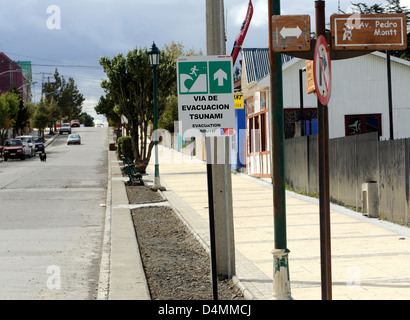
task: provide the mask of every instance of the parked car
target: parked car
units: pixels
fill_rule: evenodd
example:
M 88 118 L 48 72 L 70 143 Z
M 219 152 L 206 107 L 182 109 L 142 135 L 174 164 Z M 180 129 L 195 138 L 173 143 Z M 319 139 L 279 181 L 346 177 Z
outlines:
M 80 127 L 80 120 L 76 119 L 74 120 L 72 120 L 71 123 L 71 127 Z
M 25 136 L 19 136 L 15 138 L 23 141 L 23 143 L 27 143 L 28 149 L 29 151 L 26 150 L 27 154 L 28 153 L 29 157 L 34 157 L 36 154 L 34 138 L 33 136 L 28 136 L 29 135 Z
M 35 151 L 38 152 L 43 152 L 45 151 L 44 140 L 42 137 L 34 137 L 35 147 Z
M 33 150 L 32 148 L 26 140 L 22 140 L 23 144 L 25 148 L 25 156 L 31 158 L 33 155 L 32 150 Z
M 60 134 L 63 134 L 65 132 L 69 134 L 71 134 L 71 127 L 70 123 L 62 123 L 60 127 Z
M 22 140 L 18 139 L 8 139 L 7 141 L 6 139 L 3 149 L 3 157 L 4 161 L 6 161 L 10 158 L 11 159 L 18 159 L 25 160 L 26 156 L 26 149 L 24 145 Z
M 70 134 L 67 139 L 67 145 L 74 144 L 81 144 L 81 138 L 79 134 Z

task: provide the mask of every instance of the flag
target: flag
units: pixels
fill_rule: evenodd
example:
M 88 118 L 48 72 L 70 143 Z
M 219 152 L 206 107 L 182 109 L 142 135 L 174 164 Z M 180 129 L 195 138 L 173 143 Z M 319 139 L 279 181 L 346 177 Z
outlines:
M 253 14 L 253 8 L 252 1 L 250 0 L 249 2 L 247 14 L 245 19 L 241 27 L 241 30 L 234 43 L 233 49 L 231 54 L 233 63 L 234 66 L 236 64 L 235 63 L 247 33 Z

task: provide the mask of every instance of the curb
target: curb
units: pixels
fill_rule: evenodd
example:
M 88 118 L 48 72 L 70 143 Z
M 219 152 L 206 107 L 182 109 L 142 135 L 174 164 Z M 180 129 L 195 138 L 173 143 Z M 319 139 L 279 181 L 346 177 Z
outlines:
M 99 282 L 97 292 L 97 300 L 107 300 L 109 291 L 110 264 L 111 230 L 111 199 L 112 195 L 111 188 L 112 190 L 111 173 L 111 166 L 109 163 L 107 166 L 107 181 L 108 179 L 107 185 L 106 198 L 105 207 L 106 205 L 105 215 L 104 234 L 103 241 L 101 261 L 100 265 Z M 107 151 L 107 162 L 109 162 L 109 151 Z
M 97 299 L 100 300 L 151 300 L 150 294 L 141 259 L 140 252 L 129 206 L 126 190 L 119 163 L 116 158 L 114 151 L 108 151 L 108 178 L 106 204 L 106 210 L 104 234 Z M 113 161 L 118 164 L 112 165 Z

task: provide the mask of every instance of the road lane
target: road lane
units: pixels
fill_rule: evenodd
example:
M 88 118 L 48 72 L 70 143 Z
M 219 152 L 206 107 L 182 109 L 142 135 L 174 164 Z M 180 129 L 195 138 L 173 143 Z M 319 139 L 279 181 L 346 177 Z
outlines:
M 82 138 L 82 144 L 66 146 L 67 135 L 57 137 L 53 143 L 47 147 L 47 162 L 41 162 L 38 156 L 24 161 L 12 160 L 0 163 L 0 299 L 95 299 L 97 291 L 105 209 L 99 205 L 105 202 L 107 175 L 107 128 L 73 128 L 73 132 L 78 132 Z

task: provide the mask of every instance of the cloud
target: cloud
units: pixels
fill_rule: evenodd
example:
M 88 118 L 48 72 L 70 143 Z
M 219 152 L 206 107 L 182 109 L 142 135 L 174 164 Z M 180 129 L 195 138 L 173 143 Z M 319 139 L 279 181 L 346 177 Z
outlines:
M 246 16 L 248 8 L 248 1 L 241 1 L 241 3 L 228 1 L 225 4 L 226 9 L 228 12 L 228 20 L 229 24 L 232 20 L 232 26 L 237 27 L 239 30 Z M 257 28 L 266 28 L 268 24 L 268 9 L 266 0 L 254 0 L 252 2 L 254 10 L 252 20 L 252 27 Z
M 101 56 L 113 57 L 120 52 L 125 53 L 137 47 L 149 47 L 154 40 L 160 49 L 172 41 L 182 42 L 186 48 L 206 52 L 206 31 L 205 0 L 82 0 L 20 0 L 16 1 L 2 1 L 2 10 L 0 10 L 0 49 L 15 60 L 31 60 L 33 64 L 33 81 L 37 82 L 35 86 L 36 99 L 40 99 L 41 83 L 54 73 L 55 65 L 88 65 L 99 66 L 98 61 Z M 61 75 L 74 78 L 86 99 L 87 110 L 91 108 L 104 93 L 98 83 L 105 75 L 102 70 L 74 68 L 58 68 Z M 254 10 L 253 18 L 243 47 L 268 47 L 268 0 L 253 0 Z M 226 13 L 227 53 L 229 54 L 246 15 L 249 0 L 224 0 Z M 315 17 L 314 1 L 298 0 L 287 1 L 281 0 L 282 15 L 307 14 L 311 16 L 311 28 L 314 29 Z M 46 9 L 51 5 L 58 5 L 61 10 L 61 30 L 51 30 L 47 28 L 47 20 L 50 16 Z M 330 15 L 338 12 L 338 1 L 326 1 L 326 16 L 328 21 Z M 351 0 L 340 0 L 341 9 L 345 11 L 351 4 Z M 402 0 L 401 5 L 410 7 L 410 0 Z M 365 0 L 369 5 L 378 2 Z

